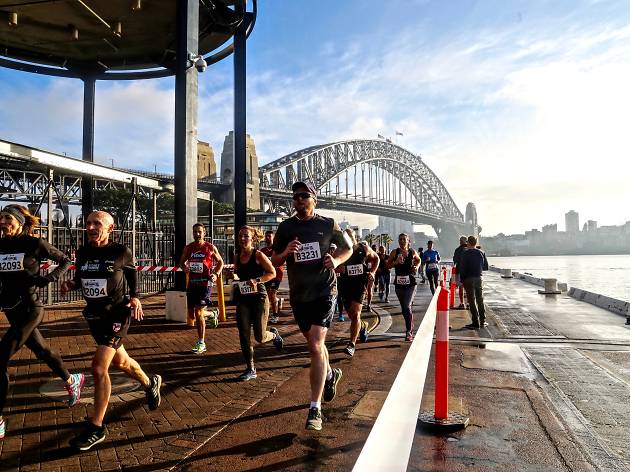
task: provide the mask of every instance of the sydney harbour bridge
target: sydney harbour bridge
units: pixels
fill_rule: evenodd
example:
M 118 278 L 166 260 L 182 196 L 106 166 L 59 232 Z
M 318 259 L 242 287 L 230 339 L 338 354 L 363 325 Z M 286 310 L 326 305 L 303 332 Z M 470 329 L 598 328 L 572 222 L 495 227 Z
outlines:
M 249 184 L 259 185 L 260 209 L 270 213 L 288 215 L 292 212 L 291 184 L 299 180 L 310 180 L 318 190 L 318 208 L 389 217 L 432 226 L 443 246 L 455 246 L 458 234 L 478 234 L 479 228 L 474 205 L 469 202 L 465 215 L 460 211 L 443 183 L 418 155 L 388 141 L 366 139 L 335 142 L 314 146 L 297 151 L 266 164 L 258 170 L 258 179 L 249 178 Z M 95 188 L 123 186 L 134 186 L 140 192 L 151 194 L 173 191 L 173 176 L 115 169 L 0 140 L 0 200 L 20 201 L 37 205 L 48 189 L 53 188 L 64 204 L 76 205 L 81 203 L 81 176 L 93 176 Z M 224 201 L 232 182 L 205 179 L 199 182 L 198 198 Z

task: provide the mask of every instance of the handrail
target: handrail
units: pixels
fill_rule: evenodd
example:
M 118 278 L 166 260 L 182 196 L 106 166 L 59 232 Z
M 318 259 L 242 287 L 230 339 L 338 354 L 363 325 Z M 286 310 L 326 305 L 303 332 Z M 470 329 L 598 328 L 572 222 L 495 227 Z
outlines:
M 416 430 L 417 423 L 432 346 L 437 312 L 437 299 L 442 288 L 438 287 L 428 307 L 425 315 L 381 410 L 356 462 L 353 471 L 359 472 L 372 471 L 406 471 Z

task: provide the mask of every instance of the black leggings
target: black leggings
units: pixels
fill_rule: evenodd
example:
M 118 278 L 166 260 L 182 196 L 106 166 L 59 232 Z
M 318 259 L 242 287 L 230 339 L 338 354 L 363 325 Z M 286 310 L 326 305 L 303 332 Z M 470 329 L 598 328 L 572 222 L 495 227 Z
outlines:
M 0 341 L 0 417 L 5 405 L 9 386 L 8 365 L 10 358 L 25 344 L 36 356 L 40 360 L 46 363 L 55 374 L 65 381 L 69 380 L 70 374 L 65 367 L 62 359 L 59 354 L 50 348 L 37 328 L 43 319 L 44 307 L 21 303 L 14 308 L 5 311 L 10 326 Z

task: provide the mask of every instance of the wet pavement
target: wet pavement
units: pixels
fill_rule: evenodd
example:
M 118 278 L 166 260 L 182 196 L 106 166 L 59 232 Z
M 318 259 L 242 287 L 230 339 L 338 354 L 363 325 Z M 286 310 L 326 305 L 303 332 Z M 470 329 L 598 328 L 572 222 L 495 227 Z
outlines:
M 13 385 L 7 411 L 8 435 L 0 444 L 0 470 L 134 470 L 351 470 L 410 345 L 404 341 L 404 323 L 393 292 L 389 303 L 373 302 L 376 314 L 370 317 L 371 335 L 367 343 L 358 345 L 354 359 L 343 354 L 349 322 L 335 322 L 327 339 L 333 365 L 344 370 L 336 400 L 323 406 L 324 428 L 320 433 L 304 430 L 308 404 L 308 358 L 301 334 L 286 311 L 278 327 L 288 346 L 282 354 L 267 346 L 256 349 L 258 379 L 246 383 L 234 381 L 243 368 L 232 310 L 227 321 L 207 334 L 208 353 L 198 356 L 189 352 L 195 332 L 180 323 L 164 321 L 163 295 L 144 300 L 148 320 L 131 328 L 127 348 L 149 372 L 159 372 L 165 379 L 163 403 L 158 411 L 150 412 L 145 405 L 142 391 L 119 375 L 115 376 L 115 400 L 108 414 L 108 439 L 87 453 L 74 454 L 66 444 L 90 407 L 90 389 L 81 403 L 70 410 L 61 403 L 60 387 L 47 368 L 23 348 L 12 362 L 10 372 Z M 622 317 L 563 295 L 538 295 L 536 286 L 487 272 L 485 292 L 490 326 L 478 332 L 462 328 L 470 322 L 467 311 L 451 311 L 449 410 L 469 416 L 471 424 L 463 431 L 439 436 L 417 429 L 408 470 L 499 470 L 503 471 L 624 470 L 630 465 L 630 457 L 623 448 L 630 440 L 630 429 L 624 407 L 630 392 L 630 333 Z M 77 305 L 47 311 L 42 331 L 53 347 L 60 350 L 72 371 L 87 371 L 94 347 Z M 420 284 L 414 307 L 417 326 L 430 300 L 428 287 Z M 427 376 L 422 410 L 432 410 L 433 366 Z

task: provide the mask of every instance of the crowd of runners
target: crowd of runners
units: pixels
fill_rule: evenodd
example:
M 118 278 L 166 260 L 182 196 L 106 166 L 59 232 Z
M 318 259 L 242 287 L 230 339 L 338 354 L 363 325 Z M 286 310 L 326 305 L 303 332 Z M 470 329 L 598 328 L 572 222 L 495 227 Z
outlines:
M 381 302 L 389 302 L 391 281 L 405 318 L 405 341 L 412 341 L 414 336 L 413 301 L 419 283 L 423 283 L 426 274 L 432 294 L 437 286 L 440 256 L 429 241 L 427 250 L 420 254 L 411 247 L 408 234 L 399 234 L 397 247 L 388 254 L 384 246 L 371 247 L 351 229 L 342 230 L 333 219 L 315 213 L 317 198 L 315 188 L 308 182 L 298 182 L 292 185 L 294 215 L 280 223 L 275 234 L 271 230 L 262 235 L 255 227 L 244 226 L 237 234 L 234 268 L 235 281 L 233 290 L 239 339 L 245 368 L 238 380 L 249 381 L 257 378 L 253 345 L 271 342 L 279 352 L 284 348 L 284 341 L 277 328 L 268 325 L 278 323 L 281 305 L 277 292 L 286 266 L 289 286 L 289 299 L 294 318 L 306 342 L 310 359 L 310 403 L 306 425 L 309 430 L 322 430 L 322 403 L 334 400 L 342 374 L 341 369 L 331 367 L 325 340 L 336 311 L 342 318 L 344 309 L 350 319 L 349 334 L 344 354 L 355 356 L 357 343 L 368 341 L 368 323 L 360 318 L 364 307 L 369 312 L 375 290 Z M 81 289 L 85 304 L 83 314 L 96 345 L 91 371 L 94 381 L 94 408 L 78 435 L 71 440 L 71 446 L 79 450 L 87 450 L 105 439 L 106 430 L 103 423 L 111 395 L 110 366 L 120 370 L 140 383 L 145 389 L 148 408 L 154 410 L 160 406 L 161 375 L 147 373 L 125 350 L 124 341 L 132 319 L 142 321 L 143 312 L 137 289 L 137 275 L 131 250 L 111 239 L 114 227 L 112 215 L 96 210 L 86 220 L 87 244 L 77 251 L 74 277 L 61 283 L 61 293 Z M 23 206 L 9 205 L 0 210 L 0 307 L 11 325 L 0 340 L 0 440 L 5 436 L 6 422 L 2 415 L 9 386 L 8 365 L 12 356 L 24 345 L 65 382 L 69 407 L 80 401 L 85 374 L 68 372 L 59 353 L 52 351 L 38 329 L 44 311 L 37 290 L 61 278 L 72 263 L 65 254 L 33 234 L 40 221 Z M 215 246 L 207 240 L 204 224 L 196 223 L 192 229 L 194 241 L 184 248 L 179 265 L 186 274 L 188 319 L 196 328 L 197 337 L 191 351 L 202 355 L 205 351 L 205 309 L 209 306 L 212 287 L 222 279 L 223 259 Z M 40 275 L 40 262 L 44 258 L 55 262 L 56 268 L 44 276 Z M 421 281 L 417 282 L 418 268 L 425 268 Z M 478 317 L 484 323 L 481 310 Z

